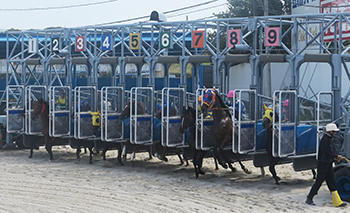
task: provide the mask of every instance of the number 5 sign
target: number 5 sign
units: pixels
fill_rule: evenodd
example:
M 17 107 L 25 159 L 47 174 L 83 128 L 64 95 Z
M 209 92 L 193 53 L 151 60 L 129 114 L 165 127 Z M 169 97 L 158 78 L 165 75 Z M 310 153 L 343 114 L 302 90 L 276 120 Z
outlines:
M 129 45 L 131 50 L 136 50 L 140 49 L 140 42 L 141 38 L 140 33 L 130 33 L 129 36 L 130 40 Z
M 86 47 L 85 40 L 85 36 L 76 36 L 75 49 L 76 52 L 81 52 L 85 51 L 85 45 Z
M 195 48 L 204 48 L 205 32 L 204 30 L 198 30 L 196 31 L 192 31 L 192 47 Z
M 265 29 L 265 46 L 269 47 L 280 46 L 280 27 L 269 27 Z

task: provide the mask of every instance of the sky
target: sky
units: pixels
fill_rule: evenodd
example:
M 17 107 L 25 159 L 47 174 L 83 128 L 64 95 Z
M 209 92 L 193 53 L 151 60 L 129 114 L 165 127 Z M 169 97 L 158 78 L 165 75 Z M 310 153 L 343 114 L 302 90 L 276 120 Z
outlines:
M 90 3 L 102 2 L 107 0 L 1 0 L 0 9 L 0 29 L 4 30 L 9 29 L 43 29 L 47 27 L 77 27 L 117 21 L 137 17 L 150 15 L 153 10 L 163 12 L 207 2 L 211 0 L 123 0 L 115 0 L 117 1 L 96 5 L 63 9 L 42 10 L 30 11 L 11 11 L 11 9 L 45 8 L 50 7 L 57 7 L 75 5 Z M 212 3 L 178 12 L 172 13 L 166 15 L 168 21 L 175 21 L 184 20 L 188 17 L 189 20 L 201 19 L 226 10 L 226 6 L 227 0 L 218 0 Z M 139 21 L 127 22 L 134 23 Z

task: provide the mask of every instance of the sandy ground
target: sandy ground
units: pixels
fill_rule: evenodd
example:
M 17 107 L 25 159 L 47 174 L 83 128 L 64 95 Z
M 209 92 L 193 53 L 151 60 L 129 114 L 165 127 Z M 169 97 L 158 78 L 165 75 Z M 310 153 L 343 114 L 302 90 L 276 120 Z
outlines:
M 313 182 L 311 172 L 294 172 L 291 165 L 276 166 L 282 181 L 281 185 L 275 185 L 270 175 L 260 176 L 260 169 L 254 168 L 251 162 L 244 162 L 253 174 L 244 174 L 240 168 L 234 173 L 221 168 L 216 172 L 212 159 L 206 159 L 204 164 L 206 175 L 196 180 L 193 173 L 192 165 L 188 167 L 180 166 L 177 157 L 170 157 L 168 164 L 155 159 L 145 162 L 146 154 L 137 154 L 135 160 L 126 162 L 124 166 L 120 166 L 115 160 L 116 152 L 109 152 L 107 161 L 100 160 L 100 156 L 95 156 L 93 165 L 88 165 L 88 156 L 83 154 L 80 163 L 75 158 L 75 154 L 68 146 L 54 147 L 55 161 L 49 162 L 45 149 L 36 150 L 33 159 L 28 159 L 28 151 L 19 150 L 13 151 L 0 151 L 0 212 L 317 212 L 350 212 L 350 207 L 340 209 L 332 207 L 331 197 L 324 183 L 319 193 L 314 199 L 317 206 L 309 206 L 304 203 L 305 197 Z

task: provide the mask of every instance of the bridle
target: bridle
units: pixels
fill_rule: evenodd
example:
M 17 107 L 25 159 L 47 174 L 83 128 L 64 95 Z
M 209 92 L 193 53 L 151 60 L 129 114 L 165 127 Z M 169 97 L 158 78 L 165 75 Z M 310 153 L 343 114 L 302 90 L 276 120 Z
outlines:
M 207 89 L 204 90 L 203 104 L 207 106 L 210 110 L 215 111 L 222 110 L 220 111 L 230 110 L 229 108 L 225 107 L 213 107 L 216 102 L 216 94 L 215 89 L 207 91 Z M 212 95 L 211 99 L 209 99 L 209 94 L 213 94 Z

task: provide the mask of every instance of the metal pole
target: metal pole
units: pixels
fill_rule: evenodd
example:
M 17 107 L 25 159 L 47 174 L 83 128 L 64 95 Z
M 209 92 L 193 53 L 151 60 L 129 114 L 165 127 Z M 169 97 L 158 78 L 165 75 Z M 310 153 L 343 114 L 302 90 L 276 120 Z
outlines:
M 265 74 L 266 80 L 266 85 L 267 83 L 266 88 L 267 90 L 265 94 L 268 94 L 266 95 L 271 96 L 272 94 L 272 87 L 271 83 L 272 85 L 271 76 L 271 63 L 267 63 L 266 66 L 266 76 Z M 264 0 L 264 16 L 268 16 L 269 15 L 268 8 L 268 0 Z M 268 48 L 264 49 L 266 50 L 265 53 L 268 54 Z

